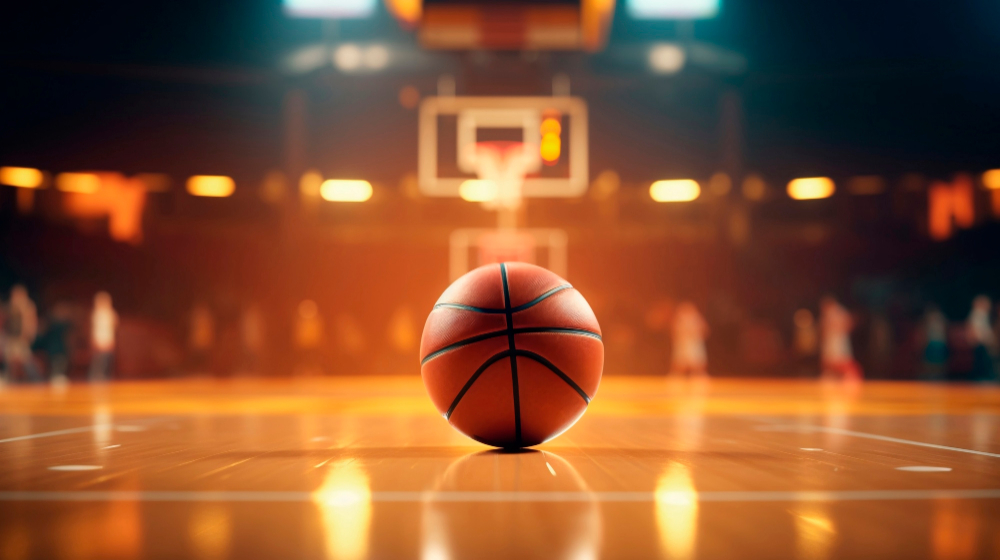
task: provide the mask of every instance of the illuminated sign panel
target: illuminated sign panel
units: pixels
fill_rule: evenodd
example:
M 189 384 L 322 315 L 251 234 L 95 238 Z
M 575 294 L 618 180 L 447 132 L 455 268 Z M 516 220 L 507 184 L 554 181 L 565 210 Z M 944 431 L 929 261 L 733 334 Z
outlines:
M 627 0 L 627 10 L 630 17 L 643 20 L 671 20 L 708 19 L 716 17 L 719 13 L 721 0 Z
M 370 17 L 374 14 L 377 0 L 283 0 L 284 12 L 288 17 L 334 19 L 358 19 Z

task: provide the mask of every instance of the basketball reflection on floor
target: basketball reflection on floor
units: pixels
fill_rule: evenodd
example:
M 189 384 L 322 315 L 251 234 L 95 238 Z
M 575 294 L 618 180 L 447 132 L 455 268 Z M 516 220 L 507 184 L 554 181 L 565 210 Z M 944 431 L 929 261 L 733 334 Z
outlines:
M 423 503 L 421 556 L 423 560 L 446 560 L 462 558 L 489 558 L 501 553 L 508 558 L 530 557 L 575 560 L 591 560 L 600 556 L 603 527 L 600 505 L 584 481 L 570 463 L 551 452 L 525 449 L 515 452 L 493 450 L 465 456 L 452 463 Z M 520 496 L 542 492 L 563 492 L 566 500 L 532 501 L 528 499 L 506 499 L 502 501 L 466 501 L 464 497 L 473 492 L 526 492 Z

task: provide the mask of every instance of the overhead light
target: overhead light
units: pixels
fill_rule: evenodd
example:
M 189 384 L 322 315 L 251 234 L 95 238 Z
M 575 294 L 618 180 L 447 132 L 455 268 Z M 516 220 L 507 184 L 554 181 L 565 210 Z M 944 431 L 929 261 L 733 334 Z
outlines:
M 376 6 L 376 0 L 283 0 L 284 11 L 287 16 L 300 18 L 335 19 L 358 19 L 370 17 L 374 14 Z
M 796 200 L 804 200 L 823 199 L 832 196 L 835 190 L 834 182 L 829 178 L 825 177 L 796 178 L 788 184 L 787 191 L 790 197 Z
M 346 72 L 355 71 L 361 67 L 363 60 L 363 55 L 362 51 L 358 45 L 350 43 L 340 45 L 334 52 L 333 57 L 334 63 L 339 70 Z
M 188 193 L 195 196 L 208 197 L 227 197 L 232 195 L 235 189 L 235 184 L 232 178 L 225 176 L 193 176 L 188 179 L 186 187 Z
M 982 173 L 982 181 L 984 186 L 989 189 L 1000 189 L 1000 169 L 993 169 Z
M 669 20 L 710 19 L 718 15 L 720 8 L 720 0 L 628 0 L 627 5 L 628 14 L 634 19 Z
M 663 74 L 674 74 L 683 69 L 686 61 L 686 53 L 682 47 L 673 43 L 659 43 L 654 45 L 649 49 L 648 59 L 649 67 L 654 73 Z
M 363 202 L 369 200 L 374 192 L 371 185 L 368 181 L 360 180 L 353 180 L 331 179 L 323 182 L 320 189 L 320 195 L 324 200 L 334 202 Z
M 44 180 L 44 175 L 40 170 L 32 168 L 16 167 L 0 167 L 0 184 L 17 187 L 26 188 L 39 188 L 42 184 Z
M 650 195 L 653 200 L 657 202 L 683 202 L 695 200 L 700 196 L 700 186 L 696 181 L 689 179 L 679 179 L 677 180 L 663 180 L 654 182 L 650 187 Z
M 90 173 L 61 173 L 55 177 L 56 188 L 61 191 L 85 194 L 91 194 L 97 192 L 100 187 L 100 179 L 96 174 Z

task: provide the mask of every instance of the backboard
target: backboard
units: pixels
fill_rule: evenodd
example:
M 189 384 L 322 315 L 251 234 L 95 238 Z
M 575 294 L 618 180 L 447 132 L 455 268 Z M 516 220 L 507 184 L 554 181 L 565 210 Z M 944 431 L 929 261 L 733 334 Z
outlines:
M 526 165 L 526 176 L 520 191 L 523 197 L 578 197 L 584 194 L 588 185 L 588 132 L 587 107 L 583 99 L 571 97 L 472 97 L 442 96 L 426 98 L 420 106 L 418 171 L 419 187 L 424 196 L 459 197 L 461 184 L 477 177 L 475 161 L 476 145 L 490 141 L 508 141 L 521 143 L 539 157 Z

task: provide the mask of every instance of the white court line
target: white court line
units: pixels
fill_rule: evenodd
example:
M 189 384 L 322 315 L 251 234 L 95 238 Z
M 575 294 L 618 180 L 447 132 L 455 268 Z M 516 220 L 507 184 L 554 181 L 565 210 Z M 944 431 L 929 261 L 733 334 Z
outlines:
M 157 417 L 134 421 L 130 424 L 97 424 L 89 426 L 39 433 L 0 439 L 0 444 L 5 443 L 35 439 L 58 436 L 90 432 L 100 428 L 108 428 L 126 432 L 143 431 L 147 428 L 138 426 L 135 424 L 150 424 L 164 419 L 161 417 Z
M 94 425 L 92 426 L 88 426 L 54 431 L 15 437 L 0 439 L 0 443 L 5 443 L 50 437 L 89 432 L 94 430 L 99 426 L 104 426 L 102 425 Z
M 151 502 L 322 502 L 322 496 L 310 492 L 270 491 L 0 491 L 0 502 L 113 502 L 128 501 Z M 748 502 L 820 502 L 964 499 L 1000 499 L 1000 489 L 977 489 L 973 490 L 795 491 L 739 491 L 697 492 L 696 497 L 699 502 L 733 503 Z M 656 492 L 548 492 L 519 491 L 481 492 L 377 491 L 371 493 L 371 501 L 378 502 L 656 502 Z
M 943 450 L 959 452 L 989 457 L 1000 458 L 1000 454 L 963 448 L 935 444 L 868 433 L 829 427 L 809 425 L 768 425 L 757 427 L 758 431 L 770 431 L 809 432 L 815 431 L 834 434 L 852 436 L 862 438 Z

